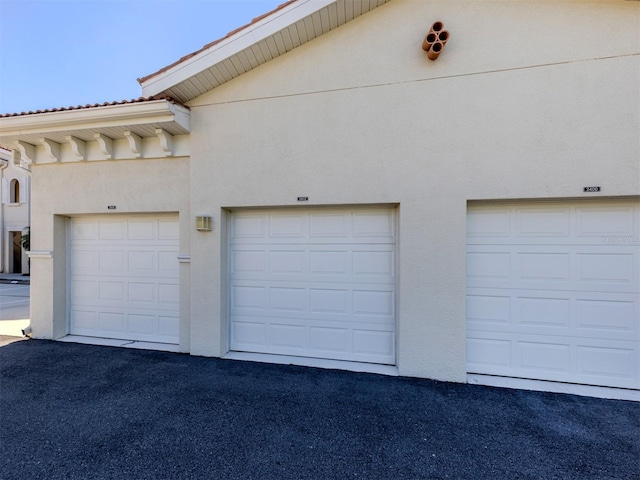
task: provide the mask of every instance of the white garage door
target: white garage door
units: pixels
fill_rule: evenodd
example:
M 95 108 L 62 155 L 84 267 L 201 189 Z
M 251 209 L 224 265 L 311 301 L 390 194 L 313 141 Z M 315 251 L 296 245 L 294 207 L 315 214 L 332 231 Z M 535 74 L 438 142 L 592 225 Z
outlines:
M 288 210 L 234 212 L 231 217 L 229 240 L 230 300 L 230 350 L 387 364 L 395 364 L 395 217 L 393 209 L 378 209 Z
M 179 229 L 177 216 L 110 216 L 78 217 L 71 220 L 69 236 L 70 250 L 70 333 L 75 335 L 178 344 L 179 281 L 178 268 Z
M 472 373 L 636 389 L 640 388 L 640 209 L 638 201 L 612 201 L 537 202 L 473 206 L 468 210 L 467 285 L 467 354 L 468 372 Z

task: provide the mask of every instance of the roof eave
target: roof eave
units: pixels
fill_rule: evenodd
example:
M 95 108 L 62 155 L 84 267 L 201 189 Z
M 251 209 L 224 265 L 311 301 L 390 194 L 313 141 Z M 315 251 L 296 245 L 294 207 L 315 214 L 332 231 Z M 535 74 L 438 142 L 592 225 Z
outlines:
M 92 160 L 140 159 L 148 158 L 189 156 L 188 140 L 190 117 L 188 108 L 168 100 L 161 99 L 150 101 L 4 117 L 0 117 L 0 143 L 12 148 L 13 163 L 28 168 L 31 164 L 69 162 Z M 129 146 L 123 149 L 122 144 Z
M 166 68 L 139 80 L 144 96 L 167 94 L 184 103 L 188 102 L 247 71 L 289 51 L 294 48 L 348 22 L 357 17 L 389 1 L 390 0 L 366 0 L 366 4 L 361 0 L 346 8 L 345 3 L 353 0 L 299 0 L 284 4 L 271 13 L 240 29 L 192 54 Z M 261 42 L 272 41 L 283 31 L 300 22 L 310 21 L 314 15 L 317 22 L 321 23 L 320 27 L 313 26 L 314 31 L 310 37 L 294 45 L 269 52 L 269 58 L 243 67 L 235 74 L 229 71 L 228 75 L 222 74 L 225 80 L 208 81 L 212 77 L 205 74 L 228 60 L 242 63 L 241 58 L 242 54 Z M 350 14 L 343 14 L 341 21 L 329 14 L 329 8 L 335 13 L 339 9 Z
M 80 129 L 96 129 L 117 126 L 126 126 L 173 121 L 189 132 L 189 108 L 164 100 L 155 100 L 153 101 L 91 108 L 60 111 L 0 118 L 0 138 L 11 136 L 19 136 L 47 132 L 66 131 Z
M 336 1 L 337 0 L 301 0 L 292 3 L 255 23 L 240 30 L 211 47 L 200 52 L 195 55 L 152 77 L 141 80 L 142 96 L 155 95 L 165 91 L 198 73 L 234 55 L 256 43 L 271 36 L 291 24 L 312 14 L 316 11 Z

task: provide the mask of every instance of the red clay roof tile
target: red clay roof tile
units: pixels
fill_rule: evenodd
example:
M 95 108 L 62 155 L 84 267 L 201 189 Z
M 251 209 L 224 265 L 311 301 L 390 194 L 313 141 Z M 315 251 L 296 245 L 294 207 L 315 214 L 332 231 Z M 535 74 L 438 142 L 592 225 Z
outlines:
M 141 84 L 149 79 L 167 71 L 177 65 L 178 65 L 228 38 L 245 29 L 280 10 L 297 1 L 298 0 L 290 0 L 282 4 L 278 5 L 275 9 L 257 17 L 247 24 L 237 28 L 231 31 L 224 36 L 205 45 L 200 49 L 182 57 L 178 60 L 167 66 L 166 66 L 155 72 L 136 80 Z
M 280 10 L 297 1 L 298 0 L 290 0 L 281 4 L 274 9 L 253 19 L 247 24 L 237 28 L 228 33 L 223 37 L 213 41 L 205 45 L 200 49 L 181 58 L 177 61 L 147 76 L 137 79 L 141 83 L 162 73 L 228 38 L 245 29 Z M 120 105 L 134 103 L 164 99 L 176 104 L 182 105 L 182 103 L 168 96 L 162 95 L 148 97 L 140 97 L 136 99 L 92 104 L 65 107 L 25 112 L 15 113 L 0 114 L 0 118 L 46 113 L 93 108 L 104 106 Z
M 0 118 L 12 117 L 37 114 L 59 112 L 64 111 L 85 109 L 109 106 L 130 104 L 161 100 L 166 100 L 179 105 L 183 105 L 182 103 L 166 95 L 156 95 L 158 96 L 144 97 L 140 97 L 135 99 L 109 102 L 73 106 L 56 108 L 25 112 L 1 114 Z

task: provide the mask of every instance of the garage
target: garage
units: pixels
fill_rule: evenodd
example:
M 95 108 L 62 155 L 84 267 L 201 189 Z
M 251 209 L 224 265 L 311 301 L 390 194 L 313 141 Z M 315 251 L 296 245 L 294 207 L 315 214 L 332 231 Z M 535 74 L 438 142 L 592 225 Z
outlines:
M 394 208 L 373 208 L 291 209 L 236 211 L 231 213 L 229 223 L 229 284 L 230 350 L 237 351 L 394 365 L 396 360 L 395 310 L 396 274 L 396 218 Z
M 640 246 L 640 209 L 638 200 L 561 201 L 470 204 L 467 219 L 467 369 L 468 373 L 640 390 Z
M 179 232 L 177 215 L 103 215 L 70 218 L 68 234 L 70 250 L 69 263 L 69 311 L 70 333 L 74 335 L 136 341 L 179 344 L 179 277 L 178 266 Z

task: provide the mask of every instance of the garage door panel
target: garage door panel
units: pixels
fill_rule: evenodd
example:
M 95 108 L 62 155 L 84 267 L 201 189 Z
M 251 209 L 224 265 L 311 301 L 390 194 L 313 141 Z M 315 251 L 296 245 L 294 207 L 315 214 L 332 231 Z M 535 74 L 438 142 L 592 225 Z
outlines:
M 344 326 L 335 327 L 325 326 L 313 326 L 309 328 L 310 350 L 320 356 L 328 355 L 329 356 L 339 355 L 348 351 L 349 347 L 350 333 L 349 329 Z
M 309 238 L 322 240 L 338 238 L 342 238 L 346 239 L 349 235 L 349 225 L 350 216 L 348 212 L 320 212 L 309 214 Z
M 516 299 L 516 309 L 520 311 L 517 319 L 518 323 L 524 327 L 529 327 L 533 330 L 547 329 L 553 332 L 559 329 L 566 329 L 570 327 L 570 298 L 530 297 L 520 297 Z
M 163 305 L 163 310 L 177 311 L 179 300 L 179 284 L 174 282 L 169 283 L 161 279 L 154 281 L 141 282 L 134 279 L 128 279 L 124 280 L 120 277 L 108 277 L 104 280 L 85 280 L 80 277 L 71 283 L 72 288 L 70 297 L 72 305 L 89 305 L 102 306 L 117 305 L 121 307 L 129 305 L 133 308 L 138 308 L 142 306 L 152 308 L 158 308 L 159 303 Z
M 475 206 L 468 212 L 467 231 L 469 245 L 480 244 L 506 245 L 531 244 L 533 239 L 539 239 L 546 243 L 561 245 L 592 245 L 601 246 L 608 241 L 637 244 L 637 239 L 640 234 L 640 218 L 636 201 L 620 201 L 615 205 L 600 203 L 592 203 L 584 206 L 576 204 L 564 206 L 557 202 L 542 202 L 532 207 L 524 207 L 518 204 L 502 204 Z
M 266 311 L 268 307 L 268 292 L 267 288 L 261 285 L 233 285 L 231 288 L 231 303 L 232 313 L 239 312 L 249 309 L 250 310 L 255 310 Z
M 104 332 L 118 334 L 126 333 L 128 325 L 127 324 L 127 314 L 123 312 L 105 311 L 98 312 L 98 316 L 99 329 Z
M 558 337 L 551 340 L 545 335 L 516 335 L 505 333 L 472 332 L 468 337 L 467 348 L 468 373 L 495 375 L 593 385 L 604 385 L 621 388 L 637 388 L 640 363 L 640 354 L 637 342 L 616 340 L 610 341 L 598 339 L 578 339 L 570 337 Z
M 177 257 L 179 241 L 177 237 L 178 227 L 177 216 L 116 216 L 108 218 L 95 218 L 85 217 L 72 219 L 70 226 L 70 330 L 72 334 L 132 340 L 172 343 L 178 343 L 179 273 Z
M 383 330 L 377 331 L 369 329 L 361 330 L 356 328 L 353 332 L 354 342 L 354 353 L 363 361 L 365 357 L 374 362 L 376 358 L 386 358 L 386 363 L 393 363 L 395 355 L 395 335 L 394 331 L 389 331 Z
M 293 249 L 272 250 L 268 251 L 268 269 L 271 273 L 282 274 L 287 274 L 304 275 L 308 268 L 308 253 L 301 249 Z M 341 259 L 339 255 L 343 255 L 343 252 L 339 252 L 331 257 L 327 257 L 327 269 L 335 268 Z M 337 270 L 339 274 L 342 270 Z
M 577 298 L 576 303 L 576 322 L 580 331 L 584 332 L 583 336 L 613 339 L 616 338 L 640 341 L 640 324 L 638 320 L 638 312 L 640 312 L 640 300 L 638 296 L 626 295 L 611 295 L 606 298 L 604 296 L 587 298 Z
M 551 343 L 546 336 L 539 341 L 535 341 L 532 336 L 527 336 L 525 340 L 520 340 L 515 342 L 516 366 L 517 370 L 528 376 L 535 378 L 544 378 L 556 380 L 567 380 L 572 377 L 570 375 L 571 369 L 571 357 L 572 355 L 570 342 L 566 339 L 558 338 L 556 342 Z
M 302 312 L 306 310 L 308 293 L 307 289 L 298 287 L 269 287 L 269 301 L 270 309 L 276 311 L 281 311 Z
M 126 296 L 127 287 L 126 283 L 121 281 L 100 281 L 98 289 L 99 300 L 108 303 L 123 303 L 127 301 L 127 294 Z
M 159 252 L 151 251 L 134 251 L 120 252 L 109 252 L 109 255 L 114 256 L 119 254 L 124 258 L 126 254 L 126 262 L 122 261 L 125 259 L 120 260 L 121 264 L 116 266 L 115 262 L 110 266 L 124 273 L 138 273 L 144 275 L 155 272 L 159 270 L 158 259 Z M 105 267 L 102 267 L 102 255 L 101 258 L 101 270 L 109 270 L 109 258 L 106 257 L 107 262 Z
M 608 206 L 578 207 L 576 210 L 576 228 L 577 236 L 582 237 L 594 237 L 598 240 L 600 237 L 621 236 L 637 236 L 640 230 L 640 219 L 637 208 L 630 204 L 617 206 Z
M 316 282 L 308 284 L 278 282 L 270 286 L 266 286 L 259 281 L 237 281 L 230 287 L 230 306 L 232 315 L 255 314 L 258 310 L 264 317 L 299 317 L 301 312 L 310 320 L 321 321 L 328 318 L 338 321 L 360 321 L 393 325 L 394 322 L 395 294 L 392 287 L 373 284 L 361 284 L 356 288 L 350 284 L 332 284 L 330 288 L 324 283 Z
M 230 242 L 234 245 L 264 243 L 299 244 L 301 239 L 305 239 L 305 243 L 338 244 L 348 243 L 355 244 L 364 244 L 395 243 L 395 217 L 392 209 L 352 211 L 320 210 L 312 212 L 288 212 L 270 213 L 234 212 L 230 224 Z
M 583 291 L 636 292 L 640 289 L 640 248 L 631 246 L 617 247 L 614 252 L 611 247 L 560 246 L 549 245 L 541 246 L 512 246 L 510 250 L 501 245 L 469 245 L 467 249 L 467 283 L 468 287 L 516 288 L 558 290 L 578 289 Z
M 158 223 L 151 220 L 144 220 L 131 220 L 127 222 L 127 229 L 128 227 L 127 238 L 130 240 L 156 240 L 158 237 L 157 227 L 158 229 Z
M 319 249 L 310 247 L 307 252 L 303 253 L 305 258 L 308 258 L 308 262 L 302 262 L 309 266 L 300 272 L 302 275 L 320 275 L 324 276 L 331 275 L 339 275 L 346 276 L 350 274 L 350 261 L 352 253 L 348 248 L 335 248 L 331 250 L 327 248 Z
M 341 275 L 316 275 L 311 278 L 297 275 L 281 274 L 251 274 L 244 273 L 234 275 L 233 284 L 244 284 L 247 282 L 257 281 L 264 282 L 276 278 L 279 285 L 291 285 L 295 284 L 302 285 L 310 285 L 325 284 L 355 286 L 364 284 L 383 288 L 386 286 L 392 287 L 394 283 L 390 283 L 388 278 L 373 275 L 349 276 L 349 281 L 345 281 L 345 276 Z
M 252 274 L 259 273 L 266 274 L 267 272 L 268 260 L 268 250 L 265 248 L 258 249 L 254 248 L 238 248 L 231 252 L 231 266 L 230 264 L 231 275 L 235 277 L 242 274 Z
M 94 272 L 98 268 L 99 262 L 99 251 L 90 251 L 77 249 L 72 251 L 70 257 L 70 269 L 72 273 Z
M 229 249 L 230 291 L 230 346 L 233 350 L 391 364 L 395 363 L 395 218 L 392 209 L 349 209 L 343 208 L 233 213 L 230 220 Z
M 148 303 L 152 304 L 158 302 L 158 293 L 157 295 L 158 286 L 152 283 L 134 282 L 130 282 L 127 286 L 127 298 L 130 303 L 143 304 Z
M 99 329 L 98 314 L 95 310 L 89 310 L 75 307 L 70 310 L 70 321 L 74 328 L 74 331 L 79 332 L 85 332 L 83 333 L 77 333 L 81 335 L 86 334 L 86 332 L 94 332 Z
M 98 282 L 90 280 L 84 280 L 80 279 L 71 281 L 70 285 L 72 294 L 72 300 L 76 305 L 80 305 L 88 299 L 94 301 L 99 298 L 98 289 Z
M 607 346 L 600 343 L 596 345 L 577 345 L 577 368 L 583 378 L 589 383 L 604 383 L 613 378 L 618 380 L 618 386 L 627 386 L 633 388 L 636 383 L 634 380 L 638 377 L 638 369 L 640 365 L 640 358 L 638 348 L 634 345 L 630 345 L 627 349 L 617 343 Z
M 71 254 L 70 269 L 71 274 L 75 276 L 145 276 L 151 274 L 155 277 L 162 277 L 175 278 L 178 272 L 175 250 L 169 250 L 164 247 L 147 247 L 153 249 L 145 250 L 111 246 L 107 247 L 90 247 L 74 245 L 74 249 Z
M 367 323 L 353 322 L 349 323 L 326 321 L 321 324 L 314 324 L 299 318 L 273 318 L 266 322 L 264 317 L 238 315 L 234 320 L 231 330 L 231 350 L 325 358 L 376 363 L 394 364 L 395 358 L 395 330 L 385 325 L 380 326 L 377 330 Z
M 231 247 L 230 279 L 272 279 L 299 281 L 318 281 L 359 283 L 369 281 L 393 283 L 395 274 L 395 250 L 393 245 L 369 245 L 365 246 L 339 245 L 299 245 L 294 248 L 287 245 L 267 245 L 260 248 L 246 245 L 235 245 Z
M 79 309 L 71 310 L 71 321 L 74 327 L 73 334 L 84 336 L 96 336 L 99 331 L 101 337 L 135 341 L 144 341 L 164 343 L 174 343 L 178 334 L 178 316 L 159 315 L 155 312 L 142 310 L 135 313 L 122 309 L 113 308 L 108 311 L 95 310 L 91 311 Z
M 616 253 L 603 251 L 589 252 L 580 252 L 576 254 L 578 280 L 582 282 L 594 282 L 610 284 L 624 284 L 637 289 L 639 272 L 638 267 L 638 252 L 629 251 L 625 252 L 620 250 Z
M 570 280 L 570 253 L 546 252 L 539 252 L 516 252 L 513 256 L 515 261 L 514 264 L 513 277 L 515 281 L 531 282 L 532 281 L 540 281 L 544 282 L 551 281 L 557 282 L 559 281 L 566 282 Z
M 393 242 L 395 238 L 395 229 L 394 216 L 392 211 L 389 210 L 385 211 L 354 211 L 352 214 L 352 220 L 353 236 L 361 242 L 365 239 L 377 238 L 378 239 L 384 239 L 389 242 Z M 373 240 L 365 240 L 365 242 L 370 242 Z
M 593 338 L 629 340 L 640 341 L 640 324 L 637 319 L 640 308 L 640 301 L 638 296 L 634 294 L 597 292 L 586 296 L 585 292 L 567 291 L 535 291 L 523 289 L 488 289 L 467 288 L 467 330 L 521 333 L 542 333 L 552 336 L 576 336 L 582 338 Z
M 307 236 L 308 228 L 308 216 L 301 213 L 280 213 L 278 214 L 270 214 L 268 218 L 268 234 L 269 238 L 278 239 L 278 238 L 295 239 L 305 238 Z
M 70 224 L 69 234 L 70 240 L 77 242 L 89 240 L 94 241 L 98 239 L 98 221 L 81 218 L 77 218 Z
M 605 200 L 597 202 L 537 202 L 472 206 L 468 213 L 467 270 L 467 346 L 468 372 L 475 373 L 639 389 L 640 385 L 640 361 L 638 354 L 640 347 L 640 250 L 637 239 L 640 226 L 640 207 L 638 202 Z
M 313 319 L 313 313 L 321 314 L 316 318 L 323 318 L 349 315 L 353 310 L 351 306 L 352 298 L 351 300 L 352 293 L 348 289 L 332 288 L 322 288 L 319 284 L 317 287 L 308 289 L 309 295 L 309 301 L 307 311 Z
M 556 243 L 558 238 L 570 238 L 571 224 L 570 208 L 565 207 L 541 208 L 534 207 L 530 208 L 519 207 L 514 210 L 513 215 L 515 218 L 515 228 L 513 233 L 515 237 L 525 238 L 534 237 L 552 237 Z

